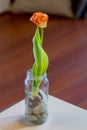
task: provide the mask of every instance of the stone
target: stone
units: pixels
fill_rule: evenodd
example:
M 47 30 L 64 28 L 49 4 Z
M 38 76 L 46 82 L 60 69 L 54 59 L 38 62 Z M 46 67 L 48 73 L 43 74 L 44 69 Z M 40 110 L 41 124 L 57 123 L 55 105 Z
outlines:
M 36 106 L 33 110 L 33 112 L 36 116 L 37 115 L 41 113 L 44 113 L 46 110 L 45 105 L 42 103 L 40 103 L 40 104 Z
M 37 118 L 40 122 L 45 122 L 47 120 L 48 116 L 48 114 L 46 113 L 41 113 L 43 114 L 39 114 L 38 113 Z
M 33 112 L 32 108 L 29 108 L 29 110 L 27 112 L 30 116 Z
M 29 115 L 26 117 L 28 121 L 37 121 L 37 117 L 33 115 Z
M 41 101 L 41 96 L 37 95 L 39 96 L 35 96 L 31 95 L 29 99 L 30 105 L 34 106 L 38 105 Z

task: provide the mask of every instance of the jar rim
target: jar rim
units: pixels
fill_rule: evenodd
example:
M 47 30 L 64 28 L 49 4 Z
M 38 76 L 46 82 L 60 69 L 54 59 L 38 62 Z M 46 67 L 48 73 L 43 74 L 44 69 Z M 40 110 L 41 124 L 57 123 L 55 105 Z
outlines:
M 47 75 L 46 71 L 43 75 L 39 76 L 33 76 L 32 73 L 32 69 L 29 69 L 26 74 L 26 76 L 30 78 L 32 80 L 37 80 L 37 79 L 41 80 L 47 76 Z

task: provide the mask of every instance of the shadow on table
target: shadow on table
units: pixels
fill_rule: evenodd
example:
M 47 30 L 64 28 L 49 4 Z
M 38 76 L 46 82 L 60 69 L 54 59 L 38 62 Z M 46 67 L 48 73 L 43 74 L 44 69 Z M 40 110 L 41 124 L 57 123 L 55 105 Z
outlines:
M 0 130 L 14 130 L 23 128 L 27 127 L 25 128 L 29 127 L 27 128 L 34 126 L 33 124 L 29 123 L 26 122 L 25 119 L 24 115 L 18 115 L 14 116 L 10 116 L 8 117 L 4 116 L 6 117 L 1 117 L 0 120 Z

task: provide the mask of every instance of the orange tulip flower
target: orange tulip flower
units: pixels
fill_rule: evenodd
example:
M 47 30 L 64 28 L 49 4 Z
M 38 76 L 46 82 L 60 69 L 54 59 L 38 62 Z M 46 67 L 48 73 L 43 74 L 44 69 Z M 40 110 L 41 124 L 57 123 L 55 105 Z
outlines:
M 31 21 L 36 24 L 37 27 L 43 28 L 47 27 L 48 17 L 48 15 L 42 12 L 36 12 L 34 13 L 33 14 L 31 18 L 30 17 L 30 21 Z

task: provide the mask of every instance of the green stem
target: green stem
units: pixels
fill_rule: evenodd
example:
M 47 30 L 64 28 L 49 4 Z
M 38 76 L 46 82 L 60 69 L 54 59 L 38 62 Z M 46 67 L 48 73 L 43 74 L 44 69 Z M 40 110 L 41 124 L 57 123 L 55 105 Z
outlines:
M 44 38 L 43 28 L 41 28 L 41 39 L 43 45 L 43 36 Z
M 39 87 L 37 86 L 32 86 L 32 92 L 33 96 L 37 96 L 39 92 Z
M 39 92 L 39 88 L 41 81 L 42 80 L 37 79 L 39 80 L 34 80 L 32 83 L 32 92 L 33 96 L 37 96 Z

